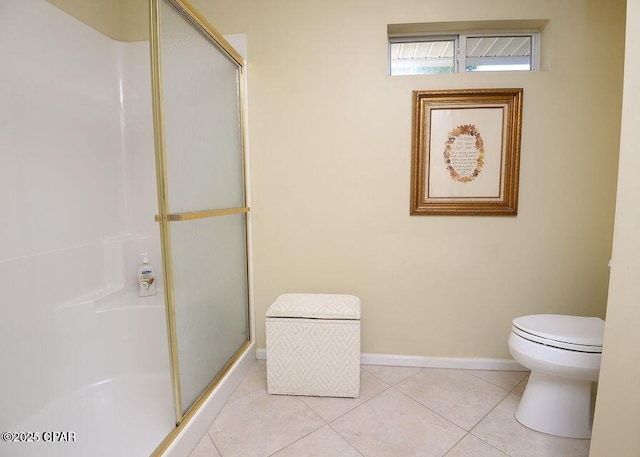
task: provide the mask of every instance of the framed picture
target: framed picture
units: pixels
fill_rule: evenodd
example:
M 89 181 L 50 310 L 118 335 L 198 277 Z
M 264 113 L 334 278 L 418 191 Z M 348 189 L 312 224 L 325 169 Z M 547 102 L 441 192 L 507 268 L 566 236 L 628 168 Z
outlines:
M 411 196 L 410 215 L 517 215 L 523 89 L 519 88 L 429 91 L 413 91 Z

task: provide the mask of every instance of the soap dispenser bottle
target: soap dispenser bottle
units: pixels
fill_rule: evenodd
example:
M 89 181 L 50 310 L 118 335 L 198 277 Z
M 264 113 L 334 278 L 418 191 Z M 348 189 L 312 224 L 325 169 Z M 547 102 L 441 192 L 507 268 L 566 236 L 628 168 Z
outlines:
M 142 264 L 138 271 L 139 296 L 143 297 L 155 295 L 157 293 L 154 273 L 147 256 L 147 253 L 143 253 L 142 256 L 143 257 Z

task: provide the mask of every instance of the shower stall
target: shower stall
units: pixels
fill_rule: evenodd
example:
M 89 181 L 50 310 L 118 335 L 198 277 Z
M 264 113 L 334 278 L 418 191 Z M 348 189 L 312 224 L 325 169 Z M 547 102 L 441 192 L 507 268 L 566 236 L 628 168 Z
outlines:
M 0 383 L 0 456 L 183 456 L 201 435 L 254 357 L 250 314 L 250 227 L 244 140 L 244 58 L 201 16 L 182 0 L 151 0 L 151 41 L 123 42 L 112 40 L 43 0 L 3 0 L 0 4 L 0 193 L 5 222 L 0 227 L 0 286 L 3 314 L 0 325 L 2 379 Z M 145 252 L 154 266 L 157 295 L 140 298 L 136 273 Z

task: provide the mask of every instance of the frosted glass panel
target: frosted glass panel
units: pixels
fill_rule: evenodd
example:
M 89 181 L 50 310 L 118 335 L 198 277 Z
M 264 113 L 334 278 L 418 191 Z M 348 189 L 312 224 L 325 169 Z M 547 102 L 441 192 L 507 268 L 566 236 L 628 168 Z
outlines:
M 235 214 L 227 216 L 171 223 L 172 250 L 174 277 L 175 316 L 183 412 L 188 408 L 248 338 L 247 271 L 245 257 L 245 214 Z
M 241 67 L 187 18 L 180 13 L 166 0 L 160 2 L 161 35 L 160 39 L 163 112 L 167 182 L 168 212 L 172 214 L 245 207 L 240 95 Z M 248 339 L 247 267 L 245 213 L 227 215 L 200 219 L 170 222 L 170 230 L 177 354 L 179 370 L 182 413 L 186 412 Z
M 242 138 L 240 118 L 239 90 L 240 76 L 239 66 L 189 22 L 167 2 L 163 1 L 161 5 L 161 19 L 162 23 L 161 42 L 165 137 L 169 202 L 169 212 L 175 213 L 245 206 L 243 188 Z

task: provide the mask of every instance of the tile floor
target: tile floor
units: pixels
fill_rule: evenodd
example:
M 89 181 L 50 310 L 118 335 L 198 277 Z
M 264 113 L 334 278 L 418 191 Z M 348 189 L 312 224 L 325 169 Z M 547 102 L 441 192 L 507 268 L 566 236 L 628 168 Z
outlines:
M 195 449 L 190 457 L 440 457 L 588 457 L 590 440 L 567 439 L 536 432 L 521 425 L 514 418 L 514 412 L 526 383 L 527 372 L 455 370 L 362 365 L 361 394 L 359 399 L 349 399 L 268 395 L 266 391 L 266 362 L 257 360 Z

